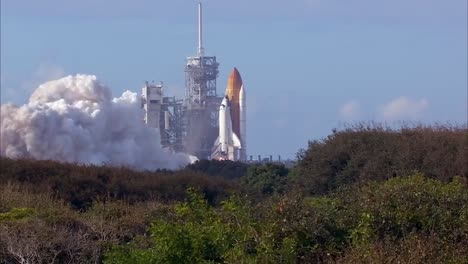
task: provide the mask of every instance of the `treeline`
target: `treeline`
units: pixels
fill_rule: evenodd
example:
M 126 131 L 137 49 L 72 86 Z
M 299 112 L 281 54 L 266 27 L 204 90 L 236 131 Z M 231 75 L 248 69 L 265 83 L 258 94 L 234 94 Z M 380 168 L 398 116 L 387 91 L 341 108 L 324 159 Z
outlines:
M 129 169 L 104 166 L 87 166 L 47 161 L 0 159 L 0 263 L 274 263 L 468 263 L 468 130 L 463 127 L 417 127 L 394 130 L 376 126 L 361 125 L 335 132 L 323 140 L 310 142 L 308 148 L 299 152 L 297 165 L 290 170 L 279 164 L 246 164 L 228 161 L 199 161 L 178 171 L 137 172 Z
M 67 203 L 73 208 L 79 210 L 85 210 L 91 206 L 94 201 L 122 201 L 131 204 L 151 200 L 163 202 L 182 201 L 187 198 L 186 193 L 187 188 L 194 187 L 205 195 L 210 202 L 214 203 L 227 197 L 229 192 L 235 188 L 235 183 L 216 175 L 208 175 L 195 169 L 188 169 L 176 171 L 166 170 L 139 172 L 126 168 L 118 168 L 107 166 L 88 166 L 73 164 L 65 164 L 54 161 L 18 160 L 0 158 L 1 177 L 2 183 L 9 183 L 15 185 L 20 185 L 22 189 L 35 193 L 49 193 Z
M 449 183 L 454 176 L 468 177 L 468 131 L 466 127 L 452 126 L 430 126 L 404 127 L 397 130 L 373 124 L 361 124 L 340 131 L 336 131 L 323 140 L 309 142 L 308 148 L 300 151 L 298 155 L 298 163 L 294 172 L 294 182 L 309 194 L 323 194 L 331 192 L 344 185 L 374 181 L 388 180 L 393 177 L 410 175 L 420 171 L 427 177 Z

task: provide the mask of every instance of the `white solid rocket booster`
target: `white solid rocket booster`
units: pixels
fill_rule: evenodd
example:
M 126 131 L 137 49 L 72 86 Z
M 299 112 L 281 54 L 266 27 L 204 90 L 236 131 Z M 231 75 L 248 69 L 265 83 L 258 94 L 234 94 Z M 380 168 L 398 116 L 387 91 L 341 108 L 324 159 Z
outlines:
M 240 136 L 241 140 L 240 159 L 242 161 L 246 161 L 247 159 L 247 155 L 246 150 L 247 146 L 246 141 L 246 96 L 244 87 L 242 84 L 240 91 L 239 99 L 240 117 Z
M 231 122 L 229 112 L 230 111 L 229 107 L 227 103 L 227 98 L 224 98 L 220 106 L 219 113 L 219 138 L 218 136 L 219 143 L 218 141 L 219 150 L 226 153 L 227 152 L 228 138 L 229 127 Z

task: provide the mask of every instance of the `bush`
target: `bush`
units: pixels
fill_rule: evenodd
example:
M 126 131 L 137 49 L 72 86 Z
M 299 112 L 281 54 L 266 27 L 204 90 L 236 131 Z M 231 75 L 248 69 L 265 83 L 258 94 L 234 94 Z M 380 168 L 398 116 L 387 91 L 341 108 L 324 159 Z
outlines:
M 309 142 L 308 148 L 299 152 L 298 157 L 298 162 L 293 172 L 294 188 L 301 188 L 310 194 L 324 194 L 329 193 L 345 185 L 356 183 L 364 183 L 376 180 L 386 180 L 393 177 L 410 175 L 417 171 L 429 177 L 448 183 L 455 176 L 468 177 L 468 164 L 465 159 L 468 155 L 468 130 L 463 127 L 445 127 L 441 126 L 425 127 L 408 127 L 398 130 L 372 125 L 362 125 L 337 131 L 323 140 Z
M 233 161 L 227 160 L 199 160 L 194 163 L 187 166 L 186 169 L 192 171 L 200 172 L 208 175 L 222 177 L 228 179 L 237 179 L 241 177 L 246 175 L 247 171 L 248 165 L 242 162 Z
M 234 197 L 224 202 L 220 208 L 211 207 L 199 194 L 190 191 L 190 201 L 172 206 L 172 213 L 167 216 L 158 217 L 149 230 L 152 242 L 142 247 L 135 243 L 125 246 L 114 247 L 107 255 L 106 263 L 188 263 L 284 263 L 363 262 L 372 263 L 391 262 L 401 253 L 403 259 L 411 260 L 411 249 L 418 255 L 413 257 L 420 263 L 430 260 L 430 256 L 436 256 L 439 249 L 443 257 L 437 256 L 438 260 L 456 261 L 468 257 L 468 253 L 462 250 L 468 246 L 468 194 L 466 186 L 457 178 L 452 183 L 444 183 L 437 180 L 428 179 L 419 174 L 407 177 L 398 177 L 385 182 L 374 182 L 361 186 L 348 187 L 328 196 L 303 198 L 300 194 L 290 194 L 280 197 L 272 197 L 254 205 L 242 199 Z M 428 241 L 438 242 L 437 246 L 430 246 Z
M 247 171 L 247 175 L 241 179 L 243 186 L 253 194 L 258 194 L 262 196 L 269 195 L 274 195 L 283 194 L 286 190 L 287 182 L 287 178 L 289 171 L 283 164 L 278 164 L 271 163 L 267 164 L 250 165 Z
M 37 193 L 47 193 L 51 192 L 59 198 L 64 200 L 74 208 L 80 210 L 84 210 L 92 206 L 94 201 L 114 201 L 119 200 L 131 203 L 137 203 L 151 200 L 168 201 L 183 201 L 186 197 L 186 188 L 193 187 L 202 191 L 211 203 L 219 202 L 223 197 L 227 197 L 229 192 L 234 188 L 235 184 L 229 180 L 213 176 L 208 176 L 200 172 L 184 170 L 174 172 L 165 170 L 150 172 L 138 172 L 125 168 L 90 166 L 71 164 L 66 164 L 50 161 L 22 160 L 14 160 L 0 157 L 0 177 L 4 183 L 16 184 Z
M 0 262 L 11 263 L 23 262 L 28 263 L 92 263 L 101 262 L 103 253 L 113 245 L 127 242 L 144 233 L 155 215 L 165 215 L 167 206 L 155 203 L 135 204 L 130 204 L 122 202 L 96 202 L 86 212 L 79 212 L 70 208 L 62 201 L 55 199 L 50 195 L 32 193 L 12 185 L 0 186 L 0 203 L 6 210 L 0 214 Z
M 446 184 L 439 181 L 425 178 L 421 173 L 410 177 L 398 177 L 383 183 L 370 183 L 360 188 L 359 193 L 354 190 L 341 193 L 341 200 L 346 201 L 353 210 L 360 213 L 358 228 L 354 230 L 355 239 L 359 239 L 366 231 L 367 243 L 387 237 L 394 239 L 400 239 L 408 236 L 414 232 L 428 236 L 436 235 L 441 239 L 453 241 L 468 241 L 468 192 L 461 179 L 456 177 L 452 182 Z

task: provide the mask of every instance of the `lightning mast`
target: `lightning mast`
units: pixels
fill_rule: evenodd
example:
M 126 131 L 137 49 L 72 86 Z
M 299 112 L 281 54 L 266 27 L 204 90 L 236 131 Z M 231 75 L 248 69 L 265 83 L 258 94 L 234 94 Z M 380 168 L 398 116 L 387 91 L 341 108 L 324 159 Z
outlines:
M 205 54 L 204 53 L 202 42 L 203 29 L 202 26 L 202 6 L 201 2 L 199 2 L 198 7 L 198 56 L 201 57 Z

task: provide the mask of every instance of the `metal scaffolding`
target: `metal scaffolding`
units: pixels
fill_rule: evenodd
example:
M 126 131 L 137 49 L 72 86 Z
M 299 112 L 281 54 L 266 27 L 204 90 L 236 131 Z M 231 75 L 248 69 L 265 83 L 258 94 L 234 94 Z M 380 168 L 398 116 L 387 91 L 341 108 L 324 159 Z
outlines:
M 194 155 L 201 159 L 207 159 L 211 154 L 211 148 L 218 135 L 218 108 L 222 98 L 217 97 L 216 82 L 218 74 L 218 64 L 215 56 L 197 56 L 195 57 L 188 57 L 185 69 L 185 80 L 186 88 L 183 112 L 183 120 L 185 129 L 184 134 L 184 146 L 187 153 Z
M 161 112 L 160 124 L 161 144 L 162 146 L 170 149 L 175 152 L 180 152 L 184 151 L 183 140 L 182 114 L 182 100 L 178 100 L 174 97 L 163 97 Z
M 200 2 L 198 8 L 198 46 L 197 55 L 192 57 L 187 57 L 185 68 L 185 98 L 177 101 L 175 97 L 162 97 L 162 92 L 161 95 L 162 100 L 152 100 L 153 104 L 147 105 L 141 104 L 145 110 L 152 109 L 160 111 L 159 115 L 152 112 L 156 121 L 157 125 L 153 124 L 153 128 L 158 126 L 161 137 L 161 145 L 171 149 L 175 152 L 185 152 L 198 157 L 200 159 L 208 159 L 211 155 L 212 147 L 218 135 L 218 109 L 223 97 L 217 97 L 216 85 L 219 64 L 216 60 L 216 56 L 205 56 L 202 44 L 202 9 Z M 143 89 L 144 93 L 148 90 Z M 159 87 L 162 91 L 162 85 Z

